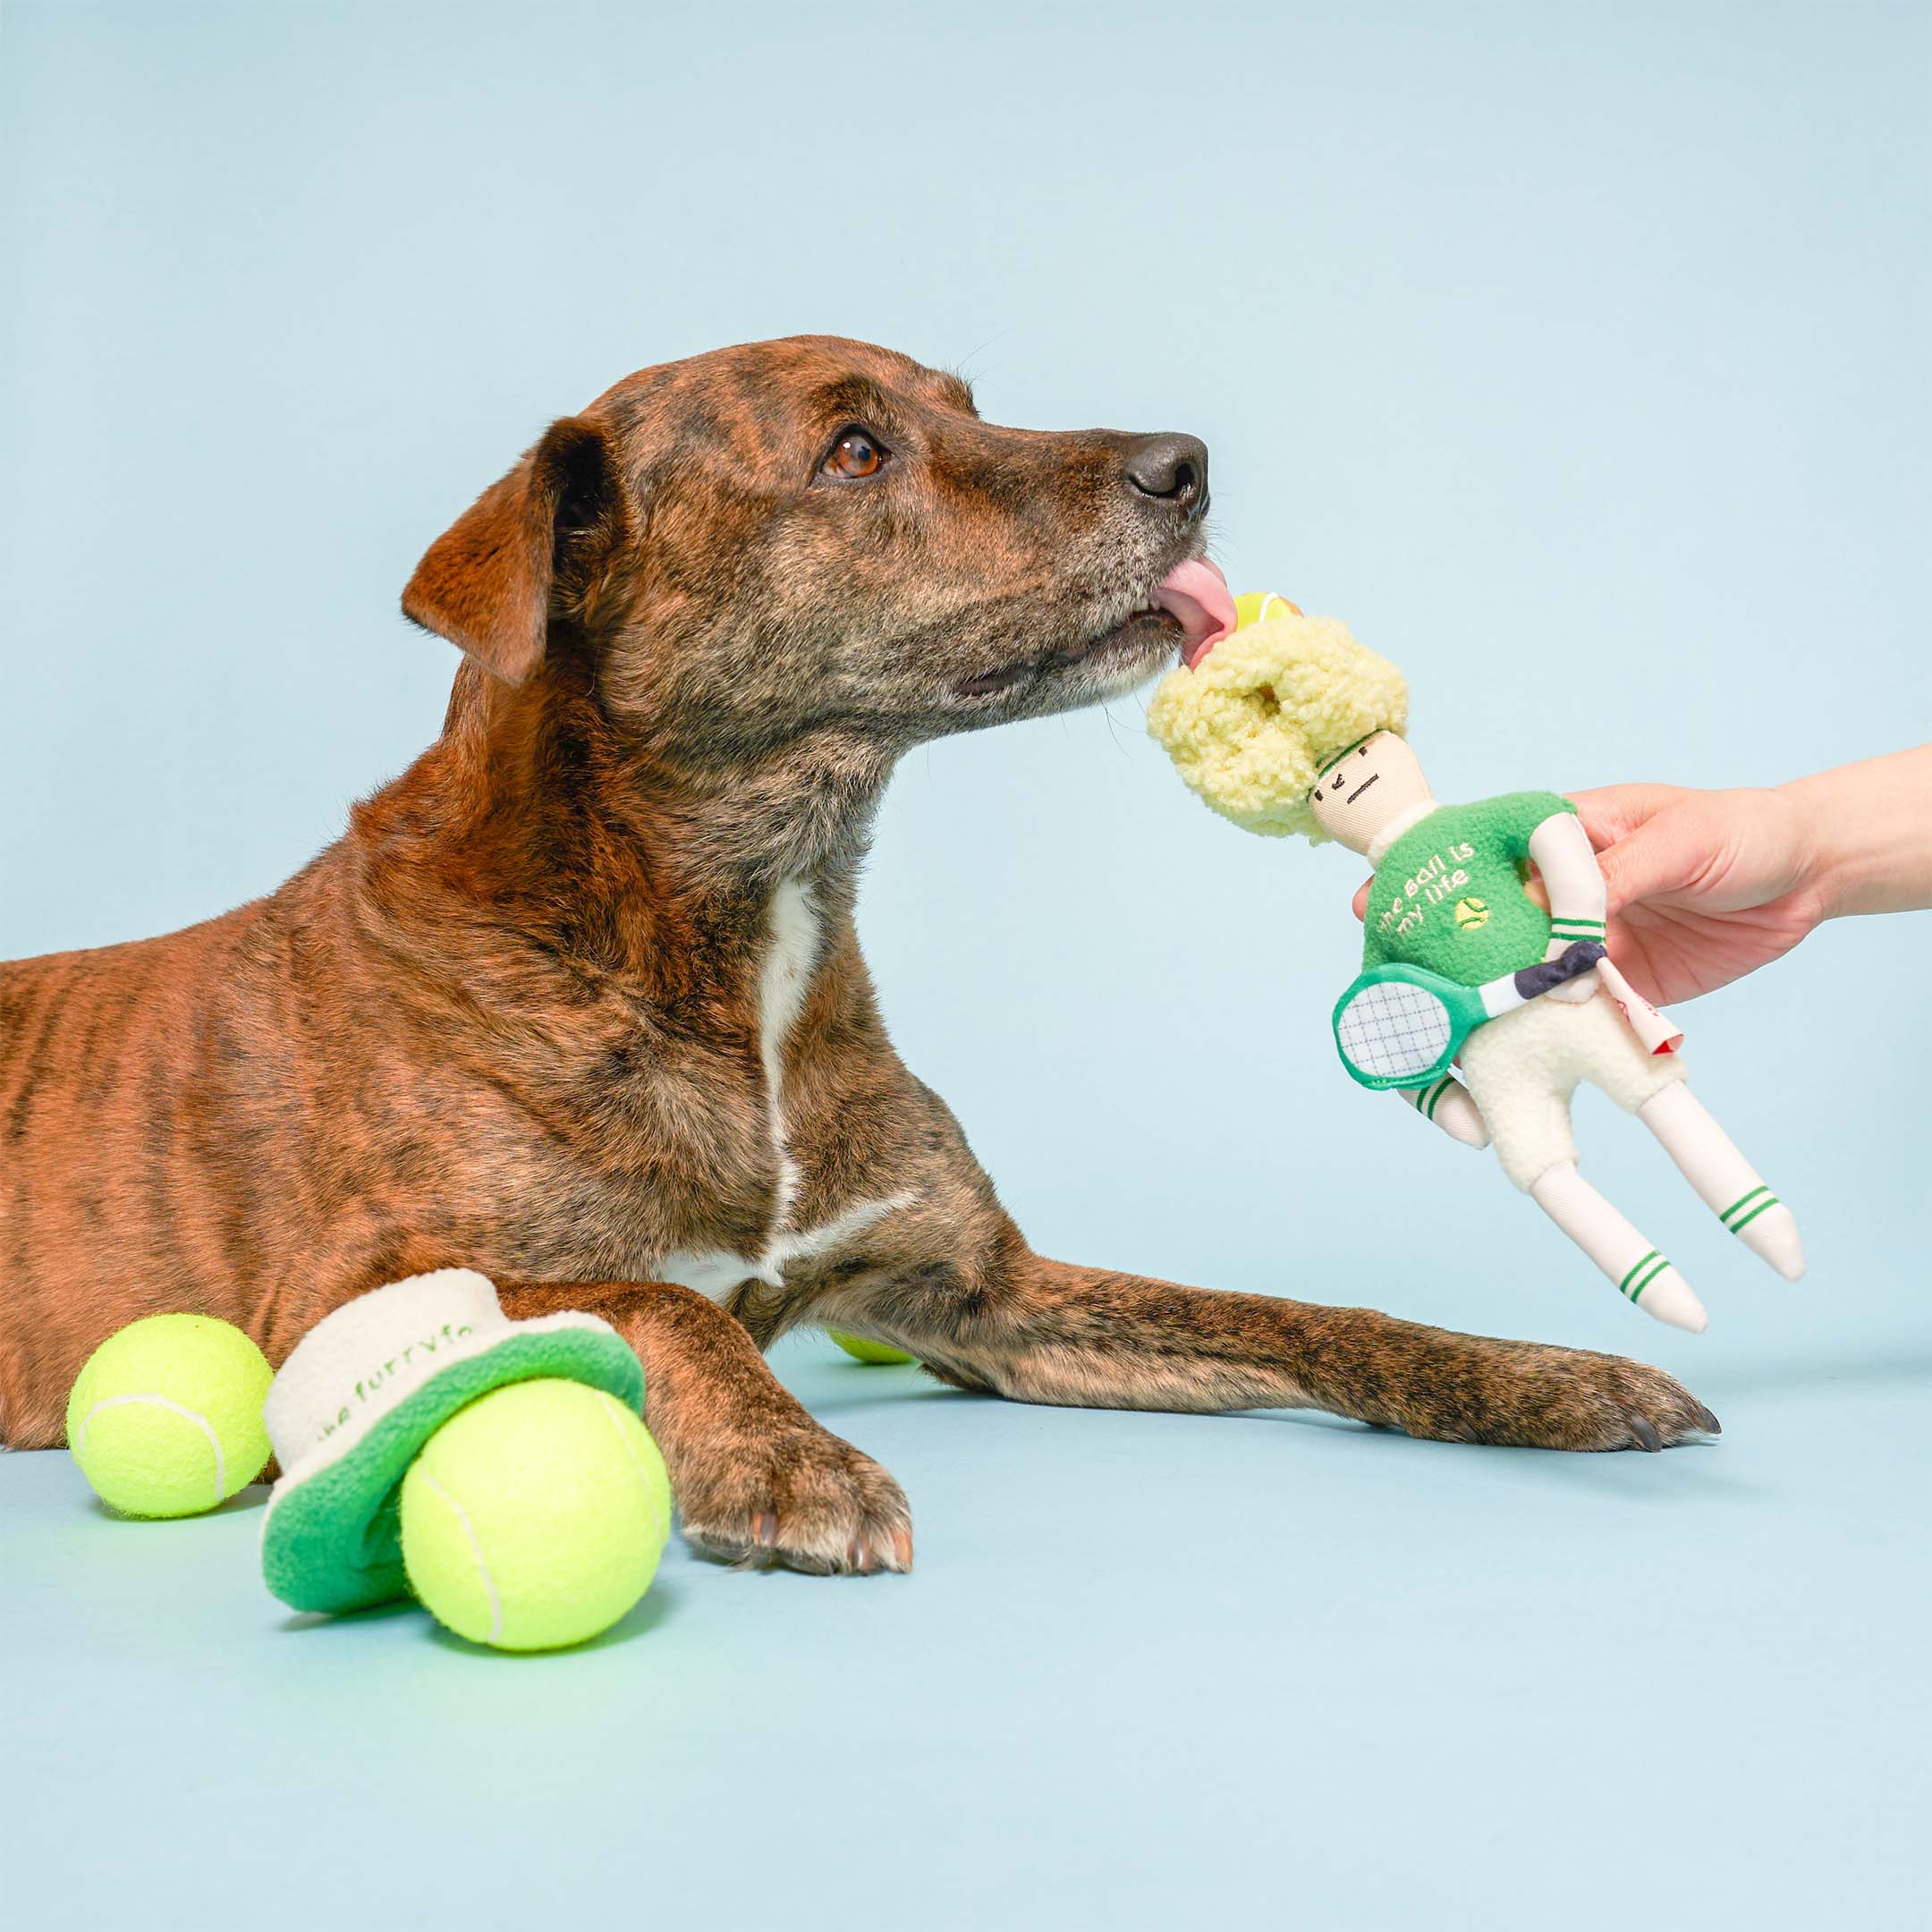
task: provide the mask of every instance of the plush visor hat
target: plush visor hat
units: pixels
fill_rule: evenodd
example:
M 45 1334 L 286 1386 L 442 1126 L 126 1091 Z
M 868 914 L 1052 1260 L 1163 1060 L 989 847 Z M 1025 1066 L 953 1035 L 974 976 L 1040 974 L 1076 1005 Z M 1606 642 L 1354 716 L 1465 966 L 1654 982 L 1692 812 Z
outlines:
M 495 1388 L 522 1380 L 554 1377 L 585 1383 L 642 1412 L 645 1376 L 635 1352 L 606 1322 L 586 1312 L 562 1312 L 521 1323 L 504 1317 L 493 1284 L 468 1269 L 448 1269 L 399 1281 L 360 1296 L 319 1321 L 290 1354 L 267 1395 L 265 1419 L 282 1473 L 268 1499 L 262 1531 L 263 1575 L 272 1593 L 297 1611 L 337 1613 L 366 1607 L 408 1595 L 397 1509 L 402 1479 L 429 1437 L 460 1409 Z

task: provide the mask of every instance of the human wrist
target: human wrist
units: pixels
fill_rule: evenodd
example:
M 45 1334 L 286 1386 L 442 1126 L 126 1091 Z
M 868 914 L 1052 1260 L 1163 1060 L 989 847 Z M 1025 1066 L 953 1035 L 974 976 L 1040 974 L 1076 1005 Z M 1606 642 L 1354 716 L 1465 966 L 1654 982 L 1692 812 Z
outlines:
M 1787 841 L 1791 877 L 1797 887 L 1812 903 L 1819 922 L 1848 912 L 1847 878 L 1857 860 L 1844 813 L 1835 809 L 1829 774 L 1818 774 L 1772 787 L 1767 794 L 1781 809 L 1786 821 L 1779 835 Z

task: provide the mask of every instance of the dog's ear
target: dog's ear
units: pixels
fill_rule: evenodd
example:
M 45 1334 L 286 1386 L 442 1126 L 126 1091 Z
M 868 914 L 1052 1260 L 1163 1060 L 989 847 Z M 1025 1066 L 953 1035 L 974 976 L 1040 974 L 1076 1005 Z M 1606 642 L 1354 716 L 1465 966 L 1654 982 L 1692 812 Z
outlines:
M 524 682 L 543 660 L 550 618 L 580 603 L 624 529 L 623 490 L 606 433 L 592 421 L 572 417 L 555 421 L 536 446 L 430 546 L 403 591 L 402 608 L 407 618 L 454 643 L 499 678 L 513 684 Z

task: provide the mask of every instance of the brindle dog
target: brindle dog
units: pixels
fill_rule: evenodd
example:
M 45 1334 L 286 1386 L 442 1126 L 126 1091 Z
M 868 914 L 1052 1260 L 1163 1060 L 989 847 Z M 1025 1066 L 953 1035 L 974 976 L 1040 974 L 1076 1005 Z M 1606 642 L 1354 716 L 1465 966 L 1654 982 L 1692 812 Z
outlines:
M 273 895 L 174 936 L 0 967 L 0 1440 L 55 1445 L 70 1381 L 102 1337 L 144 1312 L 194 1307 L 243 1326 L 277 1362 L 322 1313 L 377 1283 L 453 1263 L 490 1274 L 514 1316 L 586 1307 L 612 1321 L 647 1364 L 649 1421 L 671 1467 L 686 1535 L 705 1550 L 821 1571 L 903 1570 L 912 1559 L 909 1507 L 889 1474 L 815 1422 L 770 1374 L 760 1351 L 796 1323 L 828 1323 L 902 1347 L 948 1384 L 1043 1403 L 1203 1411 L 1309 1406 L 1431 1438 L 1578 1450 L 1658 1446 L 1718 1426 L 1669 1376 L 1617 1358 L 1438 1331 L 1368 1311 L 1198 1290 L 1042 1258 L 1028 1249 L 944 1104 L 900 1063 L 883 1030 L 853 929 L 854 879 L 894 762 L 922 741 L 1115 697 L 1172 657 L 1181 628 L 1149 596 L 1203 541 L 1207 451 L 1191 437 L 1025 432 L 981 422 L 961 380 L 869 345 L 813 337 L 736 348 L 635 374 L 551 430 L 430 547 L 403 595 L 406 614 L 465 651 L 442 735 L 402 776 L 356 808 L 347 835 Z

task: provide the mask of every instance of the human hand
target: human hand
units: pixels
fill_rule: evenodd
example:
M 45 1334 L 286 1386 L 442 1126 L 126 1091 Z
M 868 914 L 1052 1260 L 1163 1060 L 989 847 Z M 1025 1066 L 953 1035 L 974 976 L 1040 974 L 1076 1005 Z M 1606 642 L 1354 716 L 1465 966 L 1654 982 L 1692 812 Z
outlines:
M 1809 818 L 1788 792 L 1751 789 L 1707 791 L 1658 784 L 1629 784 L 1572 794 L 1606 880 L 1609 954 L 1639 992 L 1659 1005 L 1680 1001 L 1728 984 L 1788 952 L 1834 910 L 1821 879 Z M 1358 918 L 1366 911 L 1366 884 L 1354 901 Z M 1539 886 L 1531 881 L 1531 895 L 1543 899 Z
M 1782 956 L 1814 929 L 1832 911 L 1820 876 L 1811 824 L 1788 792 L 1752 788 L 1714 791 L 1632 784 L 1583 792 L 1572 797 L 1606 879 L 1611 956 L 1641 995 L 1663 1005 L 1716 989 Z

